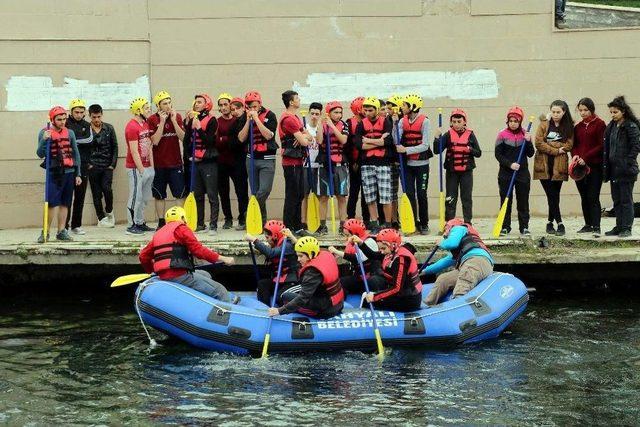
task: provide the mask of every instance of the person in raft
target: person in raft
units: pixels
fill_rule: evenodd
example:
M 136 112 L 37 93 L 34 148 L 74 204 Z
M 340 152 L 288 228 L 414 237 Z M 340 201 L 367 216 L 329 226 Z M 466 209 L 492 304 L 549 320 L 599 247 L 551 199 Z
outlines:
M 369 234 L 363 221 L 359 219 L 352 218 L 347 220 L 342 227 L 342 232 L 347 238 L 345 249 L 341 251 L 332 246 L 327 249 L 336 257 L 340 257 L 349 262 L 353 273 L 341 277 L 341 282 L 346 294 L 360 294 L 365 291 L 364 284 L 355 249 L 355 243 L 351 240 L 351 236 L 356 236 L 363 242 L 359 245 L 365 245 L 372 251 L 377 251 L 378 247 L 374 236 Z M 370 289 L 377 290 L 382 289 L 386 287 L 386 282 L 382 274 L 381 261 L 378 259 L 370 259 L 362 254 L 362 260 L 364 265 L 365 275 Z
M 407 312 L 418 310 L 421 305 L 422 284 L 418 275 L 419 271 L 417 261 L 412 252 L 402 244 L 401 236 L 396 229 L 387 228 L 380 231 L 376 238 L 379 251 L 372 251 L 368 245 L 362 245 L 363 240 L 356 236 L 352 236 L 351 240 L 354 244 L 358 244 L 363 254 L 369 259 L 380 259 L 382 263 L 383 276 L 385 283 L 383 288 L 366 294 L 365 297 L 368 302 L 372 302 L 375 308 L 401 312 Z
M 164 217 L 166 224 L 156 231 L 150 242 L 142 249 L 139 255 L 139 259 L 144 270 L 148 273 L 155 273 L 162 280 L 179 283 L 221 301 L 237 304 L 240 300 L 239 296 L 232 296 L 223 285 L 213 280 L 210 274 L 204 271 L 196 270 L 193 260 L 193 256 L 213 263 L 220 261 L 227 265 L 234 265 L 234 258 L 220 255 L 202 245 L 186 224 L 186 214 L 183 208 L 175 206 L 168 209 Z
M 427 306 L 435 306 L 447 293 L 453 289 L 453 298 L 466 294 L 480 282 L 492 274 L 494 261 L 480 237 L 478 232 L 474 227 L 458 218 L 454 218 L 446 223 L 442 241 L 438 244 L 441 249 L 448 250 L 452 253 L 430 265 L 421 272 L 421 276 L 438 273 L 454 265 L 453 270 L 440 274 L 437 278 L 434 286 L 424 301 Z
M 301 267 L 299 274 L 300 278 L 300 284 L 291 288 L 282 294 L 284 305 L 278 308 L 274 307 L 269 308 L 268 312 L 270 316 L 282 315 L 296 312 L 305 315 L 318 318 L 329 318 L 337 315 L 343 310 L 344 294 L 339 275 L 339 270 L 336 260 L 328 251 L 320 250 L 318 240 L 310 236 L 306 236 L 297 240 L 294 247 Z M 286 229 L 282 231 L 286 236 L 295 240 L 290 230 Z
M 258 281 L 257 288 L 257 299 L 265 304 L 270 305 L 275 285 L 282 246 L 284 243 L 285 247 L 284 257 L 281 274 L 279 281 L 278 295 L 275 302 L 281 302 L 281 294 L 298 283 L 298 272 L 299 268 L 296 254 L 293 247 L 293 243 L 286 238 L 283 233 L 285 226 L 281 221 L 275 220 L 268 220 L 264 226 L 264 231 L 266 243 L 262 242 L 256 237 L 249 234 L 245 235 L 245 240 L 253 244 L 258 251 L 265 256 L 266 262 L 271 268 L 272 271 L 271 278 L 264 278 Z

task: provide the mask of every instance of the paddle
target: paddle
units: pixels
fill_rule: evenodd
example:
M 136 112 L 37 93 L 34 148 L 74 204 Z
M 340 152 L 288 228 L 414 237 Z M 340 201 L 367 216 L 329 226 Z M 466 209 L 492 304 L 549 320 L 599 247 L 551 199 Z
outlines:
M 45 179 L 44 196 L 43 229 L 43 242 L 46 243 L 48 239 L 49 215 L 48 191 L 49 181 L 50 157 L 50 152 L 51 138 L 48 138 L 46 142 L 45 163 Z M 48 122 L 46 127 L 47 131 L 50 131 L 50 122 Z
M 118 277 L 112 282 L 110 286 L 111 288 L 123 286 L 140 282 L 145 280 L 155 275 L 156 274 L 141 273 L 136 274 L 132 274 Z M 215 263 L 208 263 L 195 266 L 195 269 L 204 269 L 213 266 L 217 266 L 222 264 L 220 261 Z
M 247 233 L 253 235 L 257 235 L 261 234 L 263 225 L 262 220 L 262 216 L 259 203 L 255 195 L 255 178 L 254 155 L 253 119 L 247 118 L 247 120 L 250 120 L 249 125 L 249 135 L 250 157 L 250 183 L 251 195 L 247 209 L 246 222 Z
M 184 208 L 186 215 L 186 225 L 193 231 L 195 231 L 197 224 L 197 207 L 194 193 L 195 175 L 196 164 L 195 159 L 196 135 L 196 130 L 192 129 L 191 141 L 192 145 L 191 156 L 190 181 L 190 191 L 184 203 Z M 193 129 L 193 120 L 192 118 L 191 125 Z
M 439 230 L 441 233 L 444 231 L 445 223 L 445 195 L 444 191 L 443 168 L 443 156 L 442 137 L 442 133 L 439 138 Z M 438 108 L 438 118 L 439 128 L 442 129 L 442 108 Z
M 331 215 L 332 231 L 333 235 L 337 235 L 337 231 L 335 215 L 335 196 L 334 191 L 333 172 L 333 168 L 331 156 L 331 148 L 329 130 L 329 126 L 324 126 L 324 132 L 325 130 L 324 138 L 326 146 L 328 171 L 328 187 L 330 207 L 331 211 Z
M 506 214 L 507 209 L 510 198 L 510 196 L 514 186 L 516 176 L 519 170 L 514 170 L 511 179 L 506 196 L 501 207 L 494 225 L 492 234 L 494 238 L 499 237 Z M 528 142 L 525 140 L 520 149 L 516 163 L 520 165 L 525 148 Z M 534 118 L 534 116 L 530 116 L 530 120 L 527 127 L 527 133 L 530 132 Z
M 282 244 L 275 283 L 274 288 L 274 293 L 272 297 L 271 306 L 273 308 L 275 307 L 278 291 L 280 277 L 281 275 L 282 267 L 287 240 L 285 236 L 282 242 Z M 269 316 L 268 323 L 263 346 L 261 358 L 265 359 L 268 355 L 268 347 L 270 339 L 270 331 L 272 323 L 273 316 Z
M 381 362 L 384 358 L 384 349 L 380 333 L 378 326 L 376 315 L 373 305 L 373 303 L 369 302 L 369 307 L 371 312 L 372 320 L 374 328 L 374 333 L 376 340 L 378 352 L 378 356 Z M 370 292 L 362 259 L 362 254 L 357 244 L 354 245 L 356 254 L 357 261 L 359 265 L 365 289 L 366 293 Z
M 307 198 L 307 207 L 306 211 L 307 227 L 308 230 L 313 233 L 317 231 L 320 225 L 319 202 L 313 183 L 313 177 L 311 165 L 310 152 L 309 148 L 307 146 L 307 160 L 306 158 L 307 178 L 310 192 Z M 302 110 L 300 111 L 303 121 L 304 128 L 306 131 L 306 118 L 307 110 Z
M 399 211 L 401 229 L 404 234 L 413 234 L 416 230 L 413 208 L 406 192 L 406 177 L 404 167 L 404 161 L 402 153 L 398 153 L 399 164 L 400 168 L 400 174 L 402 193 L 400 200 Z M 401 145 L 400 136 L 399 123 L 396 123 L 396 145 Z M 398 114 L 398 108 L 394 106 L 394 113 Z
M 420 269 L 420 271 L 423 271 L 427 266 L 427 265 L 429 262 L 433 257 L 437 251 L 439 247 L 440 246 L 436 245 L 435 246 L 423 263 Z
M 249 243 L 250 253 L 251 255 L 254 273 L 256 281 L 256 288 L 258 285 L 258 283 L 260 279 L 259 269 L 258 268 L 254 250 L 253 245 L 250 241 Z

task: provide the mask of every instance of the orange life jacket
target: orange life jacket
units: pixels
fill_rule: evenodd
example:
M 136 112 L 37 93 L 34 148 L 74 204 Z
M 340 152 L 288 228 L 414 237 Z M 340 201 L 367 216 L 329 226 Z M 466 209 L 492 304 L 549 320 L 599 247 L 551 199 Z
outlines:
M 253 129 L 253 136 L 254 152 L 260 154 L 264 154 L 273 151 L 274 155 L 277 146 L 273 140 L 266 140 L 254 122 Z M 269 110 L 264 107 L 264 111 L 258 115 L 259 120 L 264 123 L 266 117 L 269 112 Z
M 182 270 L 193 271 L 195 268 L 192 257 L 189 253 L 186 247 L 178 242 L 174 235 L 176 228 L 184 224 L 178 221 L 173 221 L 168 223 L 155 233 L 152 239 L 153 247 L 153 269 L 156 274 L 169 270 Z
M 418 265 L 414 255 L 404 246 L 399 246 L 395 252 L 385 256 L 382 263 L 383 275 L 387 281 L 391 281 L 395 280 L 391 273 L 391 268 L 396 258 L 403 257 L 409 261 L 409 266 L 406 272 L 406 276 L 403 280 L 401 288 L 397 295 L 400 296 L 415 295 L 422 292 L 422 284 L 419 275 Z
M 332 129 L 327 128 L 329 133 L 330 143 L 330 153 L 331 161 L 336 164 L 341 164 L 344 162 L 343 149 L 343 145 L 339 141 L 337 137 L 334 133 Z M 346 125 L 341 119 L 335 125 L 339 132 L 342 133 Z M 324 147 L 324 155 L 322 158 L 324 159 L 323 163 L 327 163 L 326 158 L 327 160 L 326 147 L 323 140 L 322 143 Z
M 401 144 L 406 147 L 416 146 L 421 144 L 423 139 L 422 128 L 423 124 L 427 117 L 425 115 L 419 114 L 413 123 L 411 123 L 408 116 L 404 116 L 402 119 L 402 126 L 403 132 Z M 427 160 L 428 158 L 427 151 L 422 151 L 424 152 L 407 155 L 408 160 Z
M 71 143 L 69 137 L 69 131 L 67 127 L 63 127 L 60 131 L 52 127 L 49 131 L 51 135 L 50 150 L 50 160 L 49 167 L 55 167 L 70 168 L 75 166 L 75 162 Z
M 461 135 L 452 128 L 449 131 L 450 141 L 450 145 L 447 149 L 446 157 L 449 164 L 453 167 L 453 171 L 458 172 L 465 172 L 469 168 L 467 168 L 471 154 L 470 153 L 469 139 L 472 132 L 470 129 L 466 129 Z
M 194 131 L 195 139 L 193 142 L 195 145 L 194 155 L 196 159 L 203 159 L 206 151 L 208 147 L 205 147 L 204 142 L 200 136 L 198 130 Z M 200 120 L 201 130 L 206 131 L 207 126 L 209 122 L 213 117 L 207 114 L 203 119 Z
M 385 121 L 385 117 L 379 116 L 376 121 L 372 123 L 369 118 L 364 118 L 362 122 L 365 132 L 364 137 L 372 139 L 377 139 L 381 137 L 384 132 Z M 385 147 L 379 147 L 365 151 L 365 157 L 385 157 L 386 151 Z
M 327 251 L 321 250 L 317 256 L 305 264 L 300 270 L 300 277 L 302 277 L 307 269 L 312 268 L 318 270 L 321 274 L 323 279 L 322 284 L 322 288 L 319 287 L 317 293 L 328 296 L 330 299 L 333 307 L 337 306 L 343 303 L 344 299 L 344 292 L 340 281 L 338 265 L 333 255 Z

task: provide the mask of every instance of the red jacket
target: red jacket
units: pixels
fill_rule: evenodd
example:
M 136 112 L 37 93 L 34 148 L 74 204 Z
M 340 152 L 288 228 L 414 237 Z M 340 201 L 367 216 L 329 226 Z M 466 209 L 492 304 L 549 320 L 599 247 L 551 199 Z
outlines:
M 583 120 L 575 125 L 574 136 L 574 144 L 571 151 L 572 156 L 578 155 L 590 166 L 601 166 L 603 161 L 604 139 L 604 134 L 606 126 L 605 122 L 596 115 L 590 121 L 586 122 Z

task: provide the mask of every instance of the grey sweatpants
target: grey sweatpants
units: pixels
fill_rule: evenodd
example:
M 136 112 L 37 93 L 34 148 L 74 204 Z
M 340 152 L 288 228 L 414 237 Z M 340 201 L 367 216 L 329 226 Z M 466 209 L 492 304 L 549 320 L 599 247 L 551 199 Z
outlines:
M 176 282 L 191 288 L 204 294 L 224 302 L 231 302 L 232 300 L 230 294 L 224 286 L 218 282 L 214 281 L 209 273 L 205 271 L 197 270 L 192 273 L 187 273 L 170 280 Z
M 256 198 L 260 207 L 263 222 L 267 221 L 266 202 L 272 189 L 275 172 L 275 160 L 254 159 L 255 187 L 252 191 L 255 191 Z M 246 162 L 247 173 L 250 181 L 251 174 L 250 165 L 250 159 L 247 157 Z
M 128 227 L 132 226 L 134 223 L 140 225 L 144 223 L 145 218 L 144 211 L 148 202 L 152 197 L 152 193 L 153 181 L 155 172 L 153 167 L 146 167 L 141 175 L 136 168 L 127 169 L 129 185 L 129 197 L 127 203 L 127 207 L 128 213 L 127 217 Z

